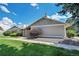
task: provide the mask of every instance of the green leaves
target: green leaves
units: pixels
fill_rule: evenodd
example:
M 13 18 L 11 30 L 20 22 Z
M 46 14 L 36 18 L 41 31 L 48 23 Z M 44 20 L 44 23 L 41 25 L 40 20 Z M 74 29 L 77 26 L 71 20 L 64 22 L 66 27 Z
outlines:
M 66 14 L 68 12 L 72 14 L 72 17 L 70 18 L 76 19 L 74 18 L 79 17 L 79 3 L 61 3 L 63 4 L 58 4 L 59 7 L 60 5 L 64 8 L 58 13 L 62 14 Z

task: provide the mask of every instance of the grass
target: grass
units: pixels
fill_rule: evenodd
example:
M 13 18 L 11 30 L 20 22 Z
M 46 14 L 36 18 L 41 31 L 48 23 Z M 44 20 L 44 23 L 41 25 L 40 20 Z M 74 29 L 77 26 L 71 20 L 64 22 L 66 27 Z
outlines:
M 15 40 L 9 40 L 1 39 L 0 41 L 0 45 L 3 44 L 8 45 L 10 47 L 14 47 L 18 49 L 20 49 L 22 45 L 23 42 Z
M 30 43 L 24 42 L 17 40 L 10 40 L 3 38 L 5 39 L 0 39 L 0 55 L 3 56 L 78 56 L 79 55 L 79 51 L 73 50 L 68 50 L 61 48 L 47 45 L 41 44 Z

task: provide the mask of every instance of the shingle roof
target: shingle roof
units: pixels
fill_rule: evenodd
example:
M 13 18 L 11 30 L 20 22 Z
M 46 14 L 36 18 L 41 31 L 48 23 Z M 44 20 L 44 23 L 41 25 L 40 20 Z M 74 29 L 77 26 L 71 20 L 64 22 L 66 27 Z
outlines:
M 41 20 L 46 19 L 54 21 L 56 23 L 61 24 L 65 24 L 65 23 L 58 21 L 54 19 L 49 18 L 46 16 L 45 16 L 41 18 L 36 21 L 27 27 L 31 26 L 37 22 Z

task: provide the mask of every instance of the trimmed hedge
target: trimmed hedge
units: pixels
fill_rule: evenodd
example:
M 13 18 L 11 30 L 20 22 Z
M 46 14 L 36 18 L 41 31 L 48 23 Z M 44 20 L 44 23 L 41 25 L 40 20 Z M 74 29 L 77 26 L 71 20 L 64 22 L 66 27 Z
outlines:
M 2 34 L 5 36 L 22 36 L 22 33 L 20 32 L 14 32 L 10 31 L 6 31 Z

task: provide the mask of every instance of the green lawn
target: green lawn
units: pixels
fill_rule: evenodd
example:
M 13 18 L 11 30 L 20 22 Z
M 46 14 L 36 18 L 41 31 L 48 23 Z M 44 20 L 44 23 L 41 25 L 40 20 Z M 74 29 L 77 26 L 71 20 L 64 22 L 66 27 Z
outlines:
M 72 51 L 68 50 L 65 49 L 52 46 L 40 44 L 28 43 L 16 40 L 0 39 L 0 55 L 5 56 L 68 56 L 66 55 L 70 56 L 69 55 L 73 56 L 71 55 L 75 56 L 79 55 L 79 51 L 75 51 L 71 50 Z

